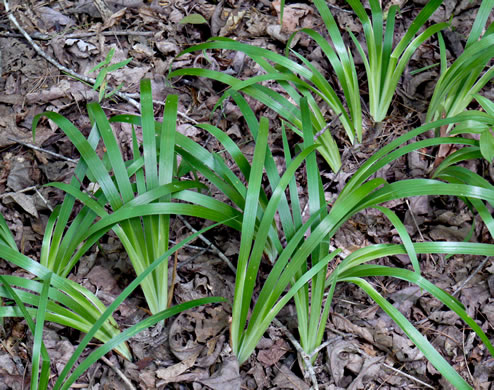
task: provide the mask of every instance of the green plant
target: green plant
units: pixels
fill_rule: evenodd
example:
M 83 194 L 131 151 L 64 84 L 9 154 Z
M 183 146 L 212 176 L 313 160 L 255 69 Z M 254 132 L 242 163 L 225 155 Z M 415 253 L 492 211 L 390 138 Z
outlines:
M 69 196 L 60 209 L 63 214 L 53 231 L 54 223 L 59 216 L 55 213 L 50 219 L 45 237 L 46 244 L 42 259 L 50 269 L 65 276 L 88 249 L 111 227 L 123 244 L 137 275 L 141 274 L 151 263 L 168 249 L 170 221 L 169 214 L 180 214 L 207 218 L 211 220 L 226 220 L 228 225 L 237 226 L 238 222 L 231 219 L 237 215 L 232 208 L 210 210 L 207 206 L 171 202 L 172 198 L 188 201 L 197 195 L 188 189 L 205 187 L 196 181 L 179 181 L 174 179 L 176 163 L 174 150 L 177 102 L 177 96 L 168 96 L 159 138 L 156 140 L 150 82 L 144 79 L 141 84 L 142 129 L 143 137 L 142 154 L 134 131 L 133 138 L 134 159 L 125 163 L 109 121 L 98 103 L 90 103 L 87 108 L 95 130 L 96 137 L 87 139 L 66 119 L 57 113 L 46 113 L 36 116 L 33 122 L 33 130 L 42 116 L 52 119 L 65 133 L 80 152 L 83 163 L 80 176 L 69 184 L 49 183 L 54 187 L 64 190 Z M 141 285 L 151 312 L 156 314 L 168 307 L 168 262 L 164 261 Z M 61 240 L 75 198 L 85 205 Z M 85 175 L 100 188 L 92 197 L 78 188 Z M 97 144 L 100 135 L 107 150 L 101 160 L 93 147 Z M 113 212 L 109 213 L 106 206 L 110 207 Z M 167 153 L 157 153 L 161 149 Z M 135 176 L 135 184 L 131 179 Z M 96 222 L 97 217 L 102 218 Z
M 142 84 L 142 121 L 143 135 L 142 156 L 135 132 L 133 136 L 134 160 L 124 162 L 108 120 L 97 102 L 88 106 L 93 125 L 88 140 L 66 119 L 57 113 L 42 113 L 33 120 L 33 133 L 42 115 L 50 118 L 63 129 L 80 151 L 81 157 L 70 184 L 49 183 L 67 192 L 63 203 L 49 216 L 42 244 L 40 264 L 20 253 L 3 217 L 0 214 L 0 257 L 37 276 L 39 281 L 5 275 L 1 277 L 0 297 L 15 301 L 16 307 L 8 304 L 0 307 L 0 318 L 12 316 L 24 316 L 34 336 L 32 388 L 46 388 L 49 362 L 42 340 L 44 321 L 51 321 L 77 329 L 87 334 L 57 381 L 55 388 L 66 388 L 93 363 L 112 348 L 130 361 L 131 355 L 124 341 L 143 329 L 184 310 L 204 303 L 219 302 L 223 298 L 208 298 L 190 302 L 168 309 L 167 285 L 168 269 L 167 262 L 168 256 L 214 225 L 202 230 L 168 250 L 169 213 L 178 213 L 213 219 L 222 219 L 222 223 L 239 228 L 232 218 L 239 216 L 227 207 L 211 210 L 204 206 L 171 203 L 172 194 L 180 194 L 179 199 L 188 201 L 187 190 L 206 186 L 191 180 L 179 182 L 173 178 L 176 167 L 174 143 L 177 102 L 176 96 L 169 97 L 165 106 L 164 121 L 160 126 L 159 137 L 155 138 L 155 122 L 153 114 L 150 82 L 145 80 Z M 81 256 L 111 229 L 118 235 L 133 260 L 140 256 L 135 263 L 138 276 L 107 309 L 94 294 L 66 278 Z M 121 333 L 111 314 L 138 285 L 142 287 L 154 316 Z M 90 355 L 73 373 L 65 383 L 63 382 L 84 349 L 94 336 L 105 344 Z M 84 193 L 80 188 L 86 178 L 100 185 L 100 189 L 93 194 Z M 101 136 L 107 150 L 102 159 L 94 152 Z M 83 203 L 83 207 L 68 226 L 76 199 Z M 105 206 L 109 205 L 115 211 L 110 214 Z M 36 316 L 36 325 L 32 327 L 32 316 Z M 40 353 L 43 364 L 39 374 Z
M 313 131 L 308 101 L 301 99 L 302 124 L 304 143 L 298 146 L 299 154 L 292 159 L 287 138 L 283 132 L 286 169 L 281 177 L 266 142 L 268 122 L 264 119 L 259 122 L 243 97 L 237 93 L 231 94 L 240 109 L 257 144 L 251 165 L 230 138 L 214 126 L 200 125 L 223 145 L 224 150 L 237 165 L 243 177 L 236 176 L 226 163 L 224 155 L 207 151 L 185 137 L 177 135 L 177 151 L 182 157 L 183 172 L 198 172 L 221 190 L 243 212 L 240 229 L 241 241 L 236 279 L 231 331 L 232 349 L 241 363 L 247 359 L 279 310 L 294 296 L 296 306 L 301 343 L 306 353 L 315 358 L 314 352 L 321 343 L 327 321 L 332 295 L 337 283 L 356 283 L 390 315 L 442 374 L 459 388 L 469 388 L 466 383 L 415 328 L 390 304 L 362 278 L 366 276 L 384 275 L 404 279 L 419 285 L 457 313 L 480 337 L 492 354 L 494 349 L 484 333 L 466 313 L 461 303 L 425 280 L 421 274 L 419 257 L 420 253 L 473 254 L 485 254 L 494 251 L 494 245 L 474 243 L 413 243 L 402 223 L 392 211 L 381 206 L 383 202 L 403 197 L 425 195 L 453 195 L 477 199 L 474 209 L 481 210 L 482 200 L 494 201 L 494 191 L 474 183 L 446 183 L 436 180 L 413 179 L 390 183 L 373 176 L 383 167 L 409 152 L 443 144 L 455 144 L 479 148 L 477 141 L 464 138 L 434 138 L 406 144 L 412 139 L 435 127 L 456 123 L 492 123 L 492 117 L 483 113 L 467 113 L 422 126 L 397 139 L 374 154 L 351 178 L 329 210 L 325 204 L 320 174 L 313 152 L 317 146 L 309 135 Z M 340 227 L 357 213 L 371 207 L 377 208 L 389 219 L 401 237 L 403 245 L 376 245 L 365 247 L 345 259 L 327 278 L 328 264 L 340 251 L 329 252 L 329 242 Z M 294 172 L 305 159 L 309 200 L 309 218 L 304 224 Z M 413 271 L 363 264 L 375 259 L 400 253 L 409 254 L 413 267 Z M 271 269 L 267 278 L 260 287 L 259 294 L 253 305 L 255 286 L 264 251 L 270 254 Z M 119 116 L 115 120 L 139 123 L 139 117 Z M 272 194 L 261 188 L 263 169 Z M 486 226 L 494 233 L 494 226 L 484 214 Z M 277 244 L 269 250 L 264 246 L 271 241 Z M 276 212 L 279 217 L 279 226 L 275 221 Z M 247 188 L 241 181 L 247 181 Z
M 412 55 L 420 45 L 434 34 L 447 27 L 448 23 L 440 23 L 431 26 L 414 38 L 420 29 L 441 4 L 443 0 L 432 0 L 427 3 L 406 31 L 404 36 L 393 51 L 393 42 L 395 18 L 398 6 L 394 5 L 390 7 L 388 13 L 384 16 L 379 0 L 371 0 L 370 4 L 372 16 L 372 22 L 369 18 L 360 0 L 347 0 L 363 25 L 367 49 L 367 55 L 358 40 L 350 30 L 349 33 L 363 60 L 368 81 L 369 101 L 370 114 L 376 122 L 381 122 L 385 118 L 400 79 Z M 320 13 L 329 12 L 324 1 L 315 0 L 315 3 Z M 384 18 L 386 21 L 386 30 L 383 31 Z
M 214 38 L 208 42 L 184 50 L 179 56 L 196 50 L 215 49 L 228 49 L 244 52 L 263 68 L 266 74 L 242 81 L 223 73 L 206 69 L 180 69 L 171 73 L 170 77 L 189 75 L 208 77 L 224 83 L 231 87 L 218 102 L 217 106 L 234 91 L 240 91 L 260 101 L 276 112 L 289 123 L 291 128 L 302 137 L 300 98 L 307 97 L 310 106 L 314 132 L 322 146 L 319 150 L 334 172 L 338 171 L 341 165 L 338 147 L 329 130 L 331 123 L 327 123 L 316 99 L 320 99 L 328 105 L 340 120 L 351 143 L 361 142 L 363 129 L 359 85 L 354 61 L 350 50 L 345 44 L 332 14 L 323 0 L 315 0 L 314 2 L 326 26 L 332 45 L 323 36 L 311 29 L 299 30 L 315 40 L 328 59 L 335 73 L 344 95 L 347 108 L 331 85 L 314 65 L 301 55 L 289 49 L 294 33 L 287 43 L 286 56 L 282 56 L 268 50 L 221 38 Z M 386 29 L 383 33 L 383 12 L 377 0 L 371 0 L 372 23 L 359 0 L 347 0 L 363 24 L 367 45 L 368 57 L 352 32 L 350 34 L 364 62 L 368 80 L 369 91 L 370 113 L 376 122 L 381 122 L 385 117 L 400 78 L 409 60 L 419 45 L 435 33 L 448 25 L 443 23 L 431 26 L 414 39 L 415 35 L 441 3 L 443 0 L 433 0 L 427 4 L 414 21 L 396 48 L 392 51 L 395 17 L 398 6 L 392 6 L 388 12 Z M 290 98 L 262 85 L 262 81 L 278 81 Z M 289 59 L 288 55 L 290 50 L 301 63 Z
M 21 268 L 37 277 L 38 281 L 10 275 L 3 275 L 0 297 L 14 299 L 12 295 L 4 288 L 6 284 L 10 287 L 14 287 L 15 292 L 22 302 L 31 306 L 26 311 L 34 316 L 39 311 L 35 308 L 44 305 L 43 316 L 44 320 L 53 322 L 76 329 L 82 332 L 87 333 L 99 318 L 106 308 L 102 302 L 87 289 L 68 279 L 57 275 L 42 265 L 19 252 L 12 236 L 5 222 L 4 218 L 0 216 L 0 229 L 3 233 L 0 243 L 0 257 Z M 120 333 L 117 322 L 110 316 L 94 333 L 93 336 L 104 343 Z M 23 316 L 24 312 L 19 305 L 14 306 L 3 304 L 0 308 L 0 318 Z M 116 351 L 126 358 L 130 360 L 132 355 L 125 344 L 116 346 Z
M 494 56 L 494 22 L 488 27 L 482 36 L 488 17 L 494 6 L 494 0 L 483 0 L 478 11 L 463 52 L 448 68 L 447 63 L 445 45 L 441 34 L 439 34 L 439 40 L 441 51 L 441 75 L 435 87 L 427 112 L 426 121 L 430 122 L 441 118 L 453 116 L 465 110 L 471 102 L 473 98 L 494 76 L 494 66 L 490 66 L 484 73 L 486 67 Z M 448 131 L 453 127 L 449 126 Z
M 140 285 L 145 278 L 159 267 L 167 258 L 185 245 L 217 225 L 212 225 L 197 232 L 182 241 L 166 252 L 138 276 L 112 303 L 108 308 L 103 307 L 98 316 L 90 323 L 85 331 L 87 333 L 76 349 L 57 379 L 53 389 L 67 389 L 93 364 L 100 358 L 113 349 L 119 351 L 128 339 L 140 332 L 161 321 L 183 311 L 203 304 L 223 302 L 225 298 L 209 297 L 187 302 L 159 312 L 127 329 L 123 332 L 114 331 L 107 339 L 103 340 L 104 344 L 95 350 L 76 367 L 77 361 L 93 337 L 97 337 L 107 322 L 112 319 L 111 315 L 126 298 Z M 13 277 L 0 276 L 1 289 L 2 295 L 14 301 L 17 305 L 17 316 L 23 316 L 34 337 L 32 356 L 31 389 L 47 390 L 50 374 L 50 359 L 42 339 L 45 320 L 50 320 L 52 302 L 51 301 L 50 292 L 53 275 L 57 280 L 61 278 L 48 271 L 41 279 L 41 290 L 37 290 L 39 299 L 35 302 L 27 299 L 24 291 L 12 288 Z M 28 308 L 25 304 L 36 305 L 38 309 Z M 67 288 L 66 295 L 71 296 L 73 291 Z M 32 316 L 36 317 L 36 323 L 33 323 Z M 39 369 L 40 360 L 42 364 L 41 373 Z M 25 288 L 28 284 L 19 284 Z M 6 314 L 1 312 L 2 317 Z M 126 357 L 130 359 L 130 354 Z

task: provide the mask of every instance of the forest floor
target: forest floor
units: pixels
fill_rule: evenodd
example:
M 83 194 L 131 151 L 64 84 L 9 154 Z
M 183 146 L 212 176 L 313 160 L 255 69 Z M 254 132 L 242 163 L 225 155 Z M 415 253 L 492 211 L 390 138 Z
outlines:
M 96 77 L 88 72 L 105 58 L 111 48 L 115 49 L 114 62 L 133 57 L 129 65 L 110 74 L 109 85 L 115 87 L 123 82 L 123 93 L 138 94 L 140 79 L 151 78 L 155 100 L 163 102 L 169 93 L 179 94 L 178 130 L 214 151 L 221 147 L 193 124 L 209 121 L 228 133 L 249 155 L 254 146 L 238 109 L 230 102 L 210 116 L 210 112 L 226 86 L 204 79 L 186 78 L 167 80 L 168 70 L 189 67 L 213 68 L 245 79 L 258 71 L 244 54 L 229 51 L 197 52 L 174 58 L 184 49 L 218 35 L 233 38 L 282 53 L 289 35 L 303 26 L 323 31 L 323 25 L 311 1 L 287 1 L 283 27 L 279 23 L 279 2 L 244 0 L 171 0 L 167 1 L 107 0 L 113 15 L 103 19 L 91 0 L 8 1 L 18 22 L 47 55 L 63 66 L 83 76 Z M 98 93 L 42 57 L 11 23 L 0 4 L 0 208 L 23 254 L 38 260 L 44 231 L 51 210 L 63 200 L 63 193 L 44 184 L 69 180 L 79 156 L 74 146 L 53 123 L 41 122 L 33 143 L 31 126 L 34 115 L 46 111 L 60 112 L 87 136 L 90 126 L 85 104 L 98 99 Z M 301 370 L 297 353 L 286 333 L 297 334 L 294 306 L 290 304 L 277 317 L 286 327 L 271 325 L 249 360 L 239 367 L 229 348 L 228 320 L 231 306 L 203 307 L 184 313 L 128 342 L 135 358 L 131 363 L 112 353 L 91 367 L 78 381 L 78 388 L 109 389 L 139 388 L 144 389 L 310 389 L 312 381 Z M 405 389 L 452 388 L 381 309 L 354 285 L 337 286 L 323 347 L 313 365 L 320 389 Z M 396 279 L 374 278 L 371 283 L 421 331 L 450 363 L 475 389 L 494 389 L 494 360 L 474 332 L 430 295 L 415 286 Z M 435 37 L 421 46 L 414 55 L 400 83 L 389 114 L 378 133 L 368 130 L 361 145 L 351 147 L 340 129 L 334 134 L 343 152 L 343 169 L 336 177 L 327 167 L 321 170 L 329 192 L 337 193 L 354 170 L 382 145 L 421 124 L 439 71 L 436 67 L 412 76 L 411 71 L 439 62 L 439 47 Z M 424 277 L 457 297 L 490 338 L 494 338 L 494 265 L 491 260 L 473 256 L 430 256 L 420 258 Z M 491 238 L 462 202 L 452 197 L 414 197 L 393 202 L 392 208 L 401 216 L 414 241 L 440 240 L 461 242 L 475 224 L 472 241 L 490 242 Z M 231 301 L 235 277 L 215 250 L 198 240 L 194 245 L 179 253 L 174 298 L 175 304 L 206 295 L 224 296 Z M 106 305 L 135 277 L 120 242 L 110 234 L 82 260 L 70 277 L 95 292 Z M 32 336 L 22 319 L 5 320 L 0 330 L 0 390 L 28 388 Z M 370 243 L 399 242 L 399 236 L 386 219 L 377 214 L 360 214 L 342 227 L 331 244 L 347 253 Z M 452 20 L 452 30 L 445 35 L 450 59 L 459 56 L 478 9 L 479 1 L 447 0 L 428 23 Z M 79 341 L 79 332 L 48 323 L 44 338 L 52 360 L 52 374 L 60 372 Z M 436 161 L 436 149 L 423 154 L 411 154 L 380 173 L 389 180 L 429 176 Z M 144 299 L 138 292 L 121 306 L 115 317 L 123 329 L 147 316 Z M 239 251 L 239 236 L 226 228 L 219 228 L 207 236 L 233 264 Z M 337 86 L 325 57 L 313 41 L 301 35 L 294 49 L 304 54 Z M 331 10 L 342 29 L 349 29 L 360 39 L 362 26 L 344 0 L 331 0 Z M 251 101 L 255 113 L 271 119 L 270 145 L 275 156 L 283 157 L 279 118 L 261 104 Z M 402 8 L 395 29 L 399 38 L 423 6 L 424 0 L 391 0 Z M 130 102 L 119 99 L 102 101 L 108 115 L 140 112 Z M 123 127 L 116 129 L 123 153 L 131 154 L 131 132 Z M 182 221 L 174 221 L 173 240 L 191 234 Z M 408 257 L 383 258 L 380 263 L 409 268 Z M 494 180 L 493 170 L 477 160 L 468 166 Z M 188 14 L 201 14 L 209 24 L 180 24 Z M 0 274 L 23 274 L 3 259 L 0 263 Z M 162 117 L 162 106 L 155 105 L 155 117 Z M 362 96 L 365 101 L 367 84 L 361 83 Z M 362 60 L 357 65 L 364 81 Z M 197 229 L 203 222 L 192 220 Z

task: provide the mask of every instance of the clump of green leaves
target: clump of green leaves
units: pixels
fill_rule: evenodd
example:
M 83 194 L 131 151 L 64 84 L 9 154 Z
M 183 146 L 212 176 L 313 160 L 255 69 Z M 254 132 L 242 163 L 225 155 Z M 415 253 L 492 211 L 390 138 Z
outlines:
M 0 256 L 39 276 L 40 282 L 36 282 L 19 277 L 0 275 L 0 295 L 15 302 L 16 306 L 1 306 L 0 317 L 16 316 L 24 317 L 33 336 L 33 342 L 31 374 L 31 389 L 47 390 L 50 378 L 50 359 L 43 341 L 43 337 L 45 321 L 50 321 L 81 330 L 86 334 L 68 361 L 52 388 L 66 390 L 93 364 L 100 358 L 113 349 L 131 361 L 131 355 L 125 342 L 136 334 L 165 319 L 199 305 L 222 302 L 223 298 L 209 297 L 186 302 L 159 312 L 121 332 L 111 316 L 121 303 L 154 271 L 171 255 L 188 243 L 216 225 L 212 225 L 186 238 L 166 252 L 145 270 L 106 308 L 91 292 L 69 280 L 58 276 L 37 263 L 11 251 L 5 250 L 7 239 L 0 242 Z M 77 362 L 93 337 L 98 339 L 104 343 L 97 348 L 76 367 Z M 0 216 L 0 230 L 8 230 L 4 219 Z M 34 291 L 39 295 L 31 294 L 25 290 Z M 99 312 L 94 313 L 95 305 Z M 55 303 L 60 299 L 60 304 Z
M 209 42 L 186 49 L 180 55 L 198 50 L 213 49 L 225 49 L 243 52 L 262 67 L 266 73 L 243 81 L 215 70 L 190 68 L 179 69 L 171 73 L 170 77 L 187 75 L 211 78 L 231 86 L 216 106 L 235 91 L 240 91 L 258 100 L 279 114 L 298 135 L 303 136 L 300 106 L 301 98 L 307 98 L 310 107 L 314 133 L 323 147 L 318 149 L 333 171 L 337 172 L 342 166 L 338 147 L 330 131 L 331 123 L 326 120 L 317 100 L 326 103 L 341 123 L 352 145 L 361 142 L 363 132 L 361 98 L 356 68 L 351 50 L 345 43 L 334 18 L 324 0 L 313 1 L 325 24 L 330 38 L 329 42 L 320 34 L 311 29 L 303 28 L 297 33 L 303 33 L 314 39 L 327 58 L 337 78 L 345 99 L 341 100 L 336 89 L 331 84 L 311 62 L 290 48 L 295 33 L 288 41 L 285 56 L 260 48 L 223 38 L 212 38 Z M 382 29 L 385 18 L 378 0 L 370 0 L 372 21 L 368 16 L 360 0 L 347 0 L 363 25 L 367 46 L 365 50 L 353 34 L 349 33 L 364 61 L 368 83 L 370 113 L 375 122 L 380 122 L 385 118 L 401 76 L 411 57 L 421 43 L 437 32 L 446 27 L 446 23 L 434 25 L 415 37 L 420 29 L 439 6 L 443 0 L 433 0 L 428 3 L 413 22 L 393 51 L 393 43 L 395 19 L 398 7 L 392 5 L 387 14 L 386 30 Z M 276 81 L 283 89 L 285 93 L 281 94 L 263 85 L 264 81 Z M 290 53 L 296 57 L 295 61 L 289 58 Z
M 440 33 L 439 37 L 441 60 L 441 75 L 435 87 L 427 112 L 426 121 L 433 121 L 445 117 L 453 116 L 465 110 L 479 91 L 494 77 L 494 66 L 487 67 L 494 56 L 494 23 L 486 27 L 486 22 L 494 6 L 494 0 L 483 0 L 478 11 L 463 52 L 449 67 L 447 63 L 445 43 Z
M 125 341 L 137 333 L 171 316 L 201 304 L 225 301 L 217 297 L 200 299 L 169 308 L 167 285 L 168 269 L 167 260 L 170 255 L 215 225 L 206 228 L 168 249 L 170 214 L 180 214 L 221 220 L 224 224 L 236 226 L 230 219 L 237 215 L 227 215 L 221 210 L 217 213 L 201 205 L 172 203 L 173 193 L 180 194 L 178 199 L 188 201 L 192 195 L 187 195 L 189 189 L 206 187 L 200 183 L 192 180 L 179 182 L 174 176 L 176 167 L 175 142 L 177 106 L 177 96 L 169 96 L 166 103 L 163 123 L 159 127 L 159 138 L 155 136 L 156 123 L 153 112 L 150 82 L 145 79 L 141 85 L 142 116 L 138 120 L 143 129 L 143 145 L 138 144 L 135 131 L 133 135 L 134 159 L 125 162 L 107 117 L 98 103 L 89 103 L 88 108 L 93 127 L 88 139 L 69 121 L 60 114 L 47 112 L 36 116 L 33 122 L 33 133 L 43 115 L 57 123 L 82 154 L 70 183 L 49 183 L 54 187 L 64 190 L 67 194 L 62 205 L 56 207 L 48 220 L 42 244 L 40 264 L 20 253 L 4 219 L 0 214 L 0 257 L 36 276 L 38 281 L 10 275 L 0 275 L 0 297 L 5 298 L 0 308 L 0 318 L 18 316 L 26 318 L 34 337 L 31 389 L 46 389 L 49 376 L 49 359 L 42 339 L 45 321 L 55 322 L 87 333 L 56 382 L 54 389 L 66 389 L 95 361 L 113 349 L 130 361 L 132 357 Z M 108 308 L 91 292 L 66 277 L 80 258 L 106 233 L 112 229 L 120 239 L 136 269 L 137 277 Z M 123 332 L 111 315 L 117 308 L 140 284 L 153 315 Z M 70 373 L 81 354 L 93 337 L 104 343 Z M 87 178 L 101 187 L 91 195 L 80 188 Z M 107 150 L 101 160 L 95 150 L 101 137 Z M 84 205 L 69 225 L 76 200 Z
M 494 356 L 494 348 L 482 329 L 468 315 L 460 302 L 425 279 L 421 270 L 420 255 L 425 253 L 464 254 L 486 255 L 494 252 L 494 244 L 454 242 L 438 242 L 414 243 L 398 216 L 382 204 L 392 200 L 411 196 L 448 195 L 471 200 L 472 210 L 478 212 L 490 232 L 494 233 L 492 217 L 484 212 L 487 203 L 494 204 L 494 190 L 475 181 L 453 182 L 425 179 L 412 179 L 389 183 L 375 175 L 382 168 L 411 152 L 444 144 L 454 144 L 479 149 L 478 141 L 459 137 L 429 138 L 409 144 L 410 140 L 438 126 L 475 121 L 487 124 L 492 123 L 490 116 L 483 113 L 467 113 L 422 126 L 400 137 L 376 152 L 355 172 L 330 208 L 326 205 L 319 169 L 313 152 L 318 146 L 309 135 L 313 132 L 309 106 L 306 99 L 301 100 L 304 142 L 296 147 L 299 155 L 291 157 L 291 147 L 283 132 L 286 169 L 281 175 L 267 146 L 267 122 L 264 118 L 259 122 L 243 97 L 238 93 L 232 95 L 240 108 L 257 143 L 251 165 L 242 169 L 248 184 L 243 209 L 240 250 L 238 258 L 231 330 L 231 345 L 240 363 L 247 360 L 276 314 L 293 297 L 296 305 L 300 340 L 305 352 L 314 359 L 317 348 L 322 342 L 335 287 L 340 283 L 353 283 L 360 287 L 395 321 L 439 371 L 458 388 L 469 388 L 468 384 L 447 362 L 420 332 L 364 278 L 376 276 L 387 276 L 405 280 L 416 284 L 439 300 L 456 313 L 474 330 Z M 340 249 L 329 251 L 329 243 L 341 226 L 356 214 L 369 208 L 375 208 L 382 212 L 399 234 L 402 244 L 382 244 L 363 247 L 344 259 L 340 264 L 331 267 L 332 271 L 328 276 L 328 267 L 340 253 Z M 273 226 L 277 227 L 277 233 L 284 245 L 271 258 L 272 267 L 268 276 L 259 287 L 255 287 L 267 237 Z M 294 174 L 304 161 L 309 199 L 308 220 L 303 224 L 298 188 Z M 370 261 L 397 254 L 406 254 L 411 258 L 412 270 L 372 265 Z M 217 129 L 211 134 L 217 135 L 234 161 L 244 162 L 238 148 L 228 136 Z M 265 204 L 262 186 L 264 173 L 272 191 Z M 222 159 L 216 156 L 217 167 L 223 167 Z M 192 157 L 190 167 L 199 166 Z M 241 181 L 230 176 L 231 183 Z M 279 226 L 275 221 L 278 213 Z M 184 159 L 190 158 L 182 153 Z

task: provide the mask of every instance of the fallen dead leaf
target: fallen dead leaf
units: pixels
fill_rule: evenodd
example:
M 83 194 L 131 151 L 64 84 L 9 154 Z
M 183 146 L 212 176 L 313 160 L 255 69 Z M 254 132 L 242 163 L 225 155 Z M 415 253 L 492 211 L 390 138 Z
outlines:
M 299 3 L 293 4 L 285 5 L 284 10 L 282 28 L 281 32 L 285 33 L 290 34 L 296 31 L 301 25 L 301 19 L 310 14 L 314 12 L 313 8 L 307 4 Z M 281 4 L 281 0 L 276 0 L 272 2 L 272 5 L 280 16 Z M 311 27 L 309 26 L 304 26 L 305 27 Z
M 302 380 L 298 377 L 286 366 L 282 365 L 280 368 L 280 370 L 274 379 L 273 384 L 281 388 L 287 389 L 300 390 L 309 390 L 309 386 Z
M 9 196 L 11 198 L 20 206 L 27 212 L 31 215 L 36 218 L 40 218 L 39 217 L 33 198 L 34 197 L 21 192 L 17 192 L 15 193 L 10 193 Z
M 355 373 L 359 372 L 362 366 L 363 362 L 359 349 L 355 342 L 343 340 L 339 340 L 330 346 L 329 351 L 329 362 L 330 370 L 335 382 L 339 386 L 343 386 L 344 379 L 348 385 L 348 380 L 345 379 L 345 371 L 349 369 Z
M 11 167 L 10 172 L 7 179 L 7 186 L 14 191 L 19 191 L 32 186 L 36 183 L 31 179 L 32 163 L 22 156 L 18 156 L 11 161 Z
M 241 383 L 241 379 L 239 373 L 239 367 L 237 359 L 234 357 L 229 357 L 224 361 L 219 370 L 214 373 L 210 378 L 200 380 L 200 382 L 214 390 L 223 390 L 227 389 L 236 390 L 240 390 Z
M 271 366 L 277 363 L 286 353 L 289 349 L 288 344 L 283 339 L 279 338 L 271 347 L 267 349 L 263 349 L 258 352 L 257 359 L 259 361 L 267 366 Z
M 175 382 L 175 378 L 183 373 L 190 368 L 193 367 L 201 351 L 197 351 L 196 353 L 192 354 L 184 360 L 176 364 L 166 368 L 161 368 L 156 371 L 156 376 L 161 379 L 164 379 L 166 383 Z

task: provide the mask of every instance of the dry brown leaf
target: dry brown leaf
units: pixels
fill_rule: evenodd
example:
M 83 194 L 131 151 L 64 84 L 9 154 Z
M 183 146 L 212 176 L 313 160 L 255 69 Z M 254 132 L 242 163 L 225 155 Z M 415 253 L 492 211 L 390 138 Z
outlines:
M 32 196 L 21 192 L 16 192 L 18 193 L 10 193 L 9 196 L 11 198 L 20 206 L 27 212 L 31 215 L 36 218 L 39 218 L 39 216 Z
M 75 22 L 69 17 L 52 8 L 48 7 L 38 7 L 35 9 L 39 17 L 39 19 L 42 25 L 43 30 L 48 31 L 54 28 L 59 25 L 69 27 L 75 25 Z
M 166 383 L 175 382 L 175 378 L 183 373 L 190 368 L 193 367 L 201 351 L 197 351 L 196 353 L 192 354 L 187 358 L 182 361 L 181 362 L 166 368 L 161 368 L 156 371 L 156 376 L 161 379 L 164 379 Z
M 296 31 L 301 25 L 301 19 L 308 15 L 312 14 L 314 11 L 309 5 L 301 3 L 297 3 L 295 4 L 285 5 L 284 10 L 282 28 L 282 32 L 285 33 L 290 34 Z M 271 3 L 273 7 L 277 12 L 280 16 L 281 4 L 280 0 L 276 0 Z M 309 26 L 304 26 L 305 27 L 311 27 Z
M 210 378 L 200 380 L 200 382 L 206 385 L 214 390 L 240 390 L 241 380 L 239 373 L 239 367 L 237 359 L 234 357 L 230 357 L 225 360 L 219 370 L 214 373 Z
M 353 323 L 347 319 L 338 315 L 332 315 L 332 321 L 337 329 L 348 333 L 352 333 L 361 337 L 367 341 L 373 344 L 374 340 L 371 332 L 368 328 L 357 325 Z
M 329 362 L 330 370 L 335 382 L 338 386 L 342 386 L 344 380 L 348 383 L 347 379 L 344 378 L 346 369 L 355 373 L 359 372 L 362 366 L 363 362 L 359 349 L 355 342 L 343 340 L 339 340 L 330 346 L 329 351 Z
M 288 345 L 283 339 L 279 338 L 271 347 L 267 349 L 263 349 L 259 351 L 257 357 L 258 361 L 259 361 L 267 366 L 271 366 L 277 363 L 286 353 L 289 349 Z
M 120 22 L 122 18 L 123 18 L 127 9 L 128 8 L 123 8 L 118 11 L 112 14 L 108 20 L 106 20 L 102 28 L 102 30 L 108 29 L 109 28 Z
M 23 156 L 16 156 L 10 163 L 10 172 L 7 179 L 7 186 L 14 191 L 19 191 L 31 186 L 35 184 L 33 180 L 31 179 L 32 163 L 24 158 Z
M 277 375 L 273 380 L 273 384 L 281 388 L 287 389 L 300 390 L 309 390 L 309 386 L 302 380 L 298 377 L 286 366 L 282 365 Z

